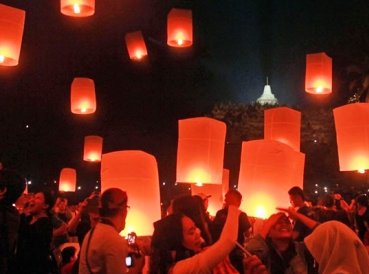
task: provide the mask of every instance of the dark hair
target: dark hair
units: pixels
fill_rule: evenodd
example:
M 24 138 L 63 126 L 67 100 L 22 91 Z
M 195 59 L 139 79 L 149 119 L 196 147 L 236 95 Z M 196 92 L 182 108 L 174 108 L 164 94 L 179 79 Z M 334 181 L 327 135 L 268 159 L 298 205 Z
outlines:
M 334 206 L 335 204 L 334 198 L 333 195 L 329 194 L 325 194 L 323 197 L 322 202 L 324 206 L 329 208 Z
M 74 257 L 76 252 L 76 248 L 72 246 L 68 246 L 70 247 L 66 247 L 62 250 L 61 255 L 62 260 L 61 264 L 64 265 L 70 262 L 73 257 Z
M 299 187 L 297 186 L 295 186 L 291 188 L 288 192 L 289 195 L 296 195 L 301 197 L 304 201 L 306 200 L 305 197 L 303 190 Z
M 208 245 L 212 244 L 212 240 L 208 225 L 207 218 L 206 210 L 202 199 L 198 196 L 192 196 L 187 195 L 181 196 L 173 200 L 173 213 L 181 213 L 192 219 L 197 227 L 201 230 L 201 235 L 205 241 L 205 245 Z
M 101 196 L 101 206 L 99 210 L 101 217 L 113 217 L 117 215 L 121 212 L 122 209 L 127 207 L 127 193 L 118 188 L 111 188 L 104 191 L 104 192 Z
M 42 193 L 44 197 L 45 204 L 47 204 L 49 206 L 46 211 L 47 211 L 48 214 L 50 214 L 52 208 L 55 203 L 56 199 L 55 195 L 53 195 L 50 191 L 44 190 L 43 191 L 39 191 L 39 193 Z
M 184 215 L 180 213 L 174 213 L 154 223 L 154 231 L 151 242 L 150 268 L 150 273 L 168 273 L 170 268 L 176 262 L 190 257 L 194 255 L 194 252 L 185 248 L 182 244 L 183 238 L 182 223 L 182 219 Z
M 25 189 L 25 179 L 23 178 L 17 173 L 13 171 L 9 170 L 0 170 L 0 191 L 3 191 L 6 187 L 6 192 L 4 197 L 2 201 L 5 204 L 10 205 L 16 202 L 17 199 L 21 196 Z
M 230 188 L 232 189 L 229 189 L 225 195 L 231 195 L 238 199 L 241 204 L 242 199 L 242 195 L 238 190 L 234 189 Z

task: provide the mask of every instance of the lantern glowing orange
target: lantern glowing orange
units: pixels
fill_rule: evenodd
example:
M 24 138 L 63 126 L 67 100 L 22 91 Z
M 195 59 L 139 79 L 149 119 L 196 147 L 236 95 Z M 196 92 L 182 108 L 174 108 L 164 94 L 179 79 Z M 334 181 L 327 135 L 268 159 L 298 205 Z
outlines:
M 212 196 L 208 198 L 208 207 L 207 211 L 211 214 L 209 215 L 215 216 L 217 211 L 223 208 L 223 200 L 222 185 L 208 184 L 202 186 L 198 186 L 193 184 L 191 186 L 191 191 L 192 195 L 203 193 L 207 195 L 208 195 Z
M 128 52 L 131 60 L 139 61 L 143 59 L 143 58 L 147 56 L 147 51 L 144 39 L 143 38 L 141 31 L 136 31 L 138 32 L 132 32 L 125 35 L 125 39 Z
M 192 45 L 193 41 L 192 18 L 192 11 L 185 9 L 173 9 L 169 13 L 167 19 L 167 45 L 174 47 L 188 47 Z
M 101 187 L 102 191 L 112 187 L 119 188 L 127 192 L 128 198 L 128 203 L 131 207 L 126 220 L 126 227 L 124 231 L 125 234 L 133 231 L 140 235 L 152 235 L 153 231 L 153 222 L 161 218 L 159 183 L 157 164 L 155 157 L 142 151 L 133 151 L 116 151 L 102 155 L 101 170 Z
M 295 110 L 285 107 L 279 107 L 275 108 L 264 110 L 264 140 L 274 140 L 288 145 L 297 151 L 300 151 L 300 139 L 301 117 L 301 113 Z
M 321 53 L 307 54 L 306 59 L 306 67 L 305 88 L 306 92 L 314 94 L 328 94 L 332 92 L 332 59 L 323 52 Z
M 14 66 L 18 65 L 19 58 L 21 47 L 24 27 L 25 17 L 25 11 L 15 8 L 1 4 L 0 5 L 0 63 L 1 66 Z
M 95 0 L 61 0 L 60 5 L 60 9 L 61 13 L 68 16 L 77 17 L 87 17 L 95 14 Z
M 276 141 L 268 140 L 256 140 L 242 143 L 242 149 L 238 189 L 245 197 L 241 207 L 248 215 L 265 219 L 276 212 L 276 207 L 289 207 L 289 201 L 288 190 L 293 186 L 303 186 L 303 179 L 304 161 L 305 155 L 292 149 L 290 146 Z
M 226 131 L 226 126 L 223 122 L 213 119 L 204 117 L 179 120 L 179 131 L 177 157 L 177 182 L 185 183 L 204 184 L 222 184 L 224 151 Z
M 84 141 L 84 155 L 83 159 L 84 161 L 95 162 L 99 162 L 101 161 L 101 157 L 103 142 L 103 138 L 99 136 L 86 136 Z
M 353 104 L 349 104 L 333 109 L 335 124 L 339 161 L 340 171 L 353 171 L 353 170 L 362 172 L 367 169 L 369 169 L 369 103 L 355 103 Z
M 74 78 L 71 87 L 71 109 L 72 113 L 79 114 L 90 114 L 96 112 L 96 104 L 95 89 L 94 80 L 87 78 Z
M 59 184 L 59 191 L 66 192 L 75 192 L 76 188 L 76 170 L 71 168 L 63 168 L 60 173 Z

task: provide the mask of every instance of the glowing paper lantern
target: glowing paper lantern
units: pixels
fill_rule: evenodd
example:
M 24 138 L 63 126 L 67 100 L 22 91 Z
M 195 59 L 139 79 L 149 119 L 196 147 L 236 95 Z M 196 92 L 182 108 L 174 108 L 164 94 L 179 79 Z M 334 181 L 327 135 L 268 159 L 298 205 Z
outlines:
M 332 92 L 332 59 L 323 52 L 321 53 L 307 54 L 306 59 L 306 67 L 305 88 L 306 92 L 314 94 L 328 94 Z
M 24 27 L 25 17 L 25 11 L 23 10 L 0 4 L 0 61 L 0 65 L 5 66 L 14 66 L 18 65 L 19 58 L 21 47 Z
M 161 218 L 159 183 L 157 164 L 155 157 L 142 151 L 133 151 L 119 151 L 103 154 L 101 165 L 101 185 L 102 191 L 112 187 L 119 188 L 127 192 L 128 198 L 128 203 L 130 207 L 126 221 L 126 227 L 124 231 L 125 234 L 133 231 L 140 235 L 152 235 L 153 231 L 153 222 Z
M 276 207 L 290 207 L 288 191 L 292 186 L 303 186 L 303 175 L 305 155 L 292 149 L 290 146 L 276 141 L 266 140 L 256 140 L 242 143 L 242 149 L 238 189 L 244 196 L 244 200 L 241 207 L 248 215 L 261 218 L 267 218 L 272 214 L 276 212 Z
M 340 171 L 349 171 L 356 170 L 362 172 L 369 168 L 369 103 L 355 103 L 336 108 L 333 111 L 335 123 Z
M 60 4 L 60 9 L 61 13 L 68 16 L 79 17 L 85 17 L 89 16 L 94 15 L 95 9 L 95 0 L 61 0 Z
M 68 192 L 75 192 L 76 188 L 76 170 L 71 168 L 63 168 L 60 173 L 59 184 L 59 191 Z
M 128 52 L 131 60 L 139 61 L 140 60 L 147 56 L 147 51 L 144 39 L 143 38 L 141 31 L 136 31 L 138 32 L 132 32 L 125 35 L 125 39 Z
M 71 87 L 71 109 L 72 113 L 79 114 L 90 114 L 96 112 L 96 104 L 95 89 L 94 80 L 87 78 L 74 78 Z
M 211 195 L 212 196 L 208 198 L 208 211 L 210 215 L 215 216 L 217 211 L 223 208 L 223 202 L 222 185 L 208 184 L 202 186 L 198 186 L 193 184 L 192 183 L 191 188 L 192 195 L 197 195 L 195 194 L 203 193 L 207 195 Z
M 295 110 L 285 107 L 280 107 L 276 108 L 268 109 L 264 111 L 264 140 L 274 140 L 288 145 L 297 151 L 300 151 L 300 139 L 301 117 L 301 113 Z
M 188 47 L 192 45 L 193 41 L 192 18 L 192 11 L 184 9 L 172 9 L 169 13 L 167 19 L 167 45 L 174 47 Z
M 101 160 L 102 147 L 103 143 L 103 138 L 99 136 L 87 136 L 85 137 L 84 148 L 84 155 L 83 160 L 85 161 L 96 162 L 100 162 Z
M 217 120 L 204 117 L 179 120 L 179 131 L 177 157 L 177 182 L 185 183 L 204 184 L 222 184 L 223 170 L 223 164 L 226 129 L 225 123 Z

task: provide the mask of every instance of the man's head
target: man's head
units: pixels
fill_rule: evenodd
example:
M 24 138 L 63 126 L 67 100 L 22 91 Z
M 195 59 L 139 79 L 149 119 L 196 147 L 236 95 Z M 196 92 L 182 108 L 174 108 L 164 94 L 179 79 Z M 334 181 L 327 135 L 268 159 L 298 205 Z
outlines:
M 125 228 L 125 221 L 127 214 L 127 207 L 128 209 L 127 202 L 128 200 L 126 192 L 122 191 L 121 189 L 115 188 L 111 188 L 106 190 L 105 190 L 103 194 L 101 195 L 101 199 L 100 216 L 104 218 L 108 218 L 113 220 L 116 226 L 116 228 L 119 232 Z
M 225 199 L 224 201 L 226 206 L 233 205 L 237 205 L 239 207 L 241 205 L 242 199 L 242 194 L 238 191 L 234 189 L 230 189 L 225 195 Z
M 293 207 L 300 207 L 304 206 L 305 198 L 303 191 L 300 187 L 296 186 L 294 187 L 292 187 L 288 192 L 290 198 L 290 202 Z

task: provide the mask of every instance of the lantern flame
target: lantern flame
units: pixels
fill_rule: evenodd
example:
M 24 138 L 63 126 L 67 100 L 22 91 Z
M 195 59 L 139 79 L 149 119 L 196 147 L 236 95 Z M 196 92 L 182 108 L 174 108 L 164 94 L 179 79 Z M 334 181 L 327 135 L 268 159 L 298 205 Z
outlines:
M 200 182 L 198 182 L 194 185 L 201 187 L 204 185 Z
M 4 63 L 5 59 L 5 56 L 1 55 L 0 56 L 0 63 Z
M 323 90 L 324 89 L 320 86 L 319 85 L 316 89 L 317 94 L 318 93 L 321 93 Z
M 177 42 L 178 45 L 183 45 L 183 40 L 182 39 L 178 39 Z
M 259 206 L 256 207 L 255 212 L 256 217 L 263 219 L 266 219 L 267 217 L 266 211 L 264 207 L 259 205 Z
M 140 60 L 141 58 L 142 60 L 143 54 L 140 50 L 139 50 L 138 49 L 135 53 L 136 58 Z
M 73 10 L 75 14 L 80 14 L 81 13 L 81 9 L 79 4 L 73 4 Z
M 365 173 L 365 169 L 360 169 L 356 171 L 359 173 L 364 174 Z

